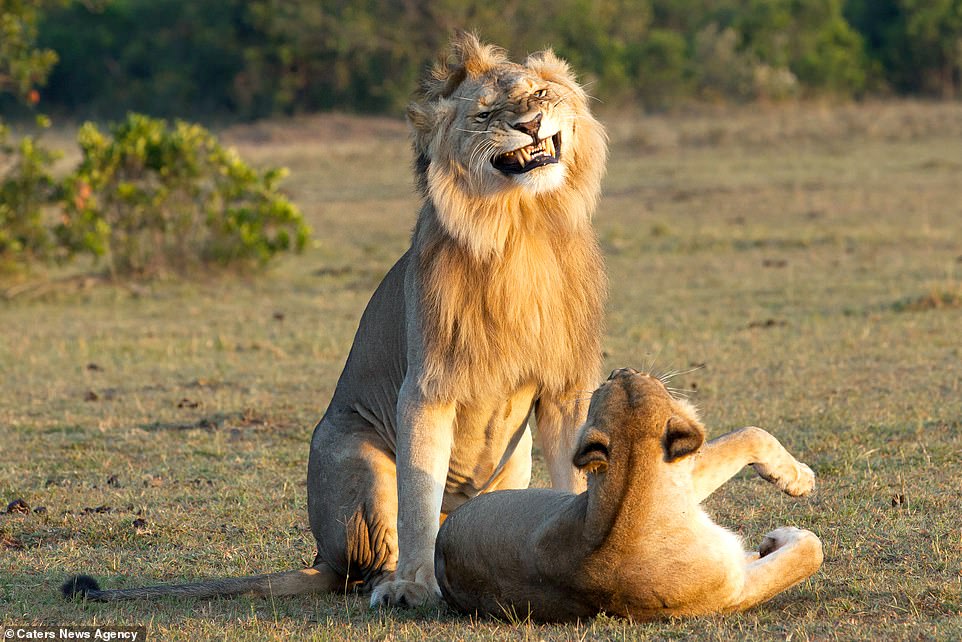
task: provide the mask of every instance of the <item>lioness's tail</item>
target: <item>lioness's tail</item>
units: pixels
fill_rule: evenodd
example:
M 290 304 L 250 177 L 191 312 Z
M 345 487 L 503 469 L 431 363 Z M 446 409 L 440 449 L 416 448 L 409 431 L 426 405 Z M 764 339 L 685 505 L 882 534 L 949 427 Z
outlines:
M 344 578 L 331 569 L 326 563 L 321 562 L 313 567 L 292 571 L 174 585 L 162 585 L 136 588 L 101 590 L 96 580 L 86 574 L 70 577 L 61 587 L 64 596 L 69 599 L 79 597 L 95 601 L 106 601 L 155 598 L 167 596 L 195 598 L 205 598 L 246 594 L 268 597 L 327 592 L 344 586 Z

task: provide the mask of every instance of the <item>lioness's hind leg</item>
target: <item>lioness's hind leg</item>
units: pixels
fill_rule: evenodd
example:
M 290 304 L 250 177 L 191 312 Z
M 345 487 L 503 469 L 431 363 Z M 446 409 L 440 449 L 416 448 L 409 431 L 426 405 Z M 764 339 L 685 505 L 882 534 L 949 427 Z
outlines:
M 797 460 L 768 431 L 755 427 L 747 427 L 732 432 L 710 441 L 696 454 L 692 476 L 696 495 L 700 502 L 747 465 L 752 465 L 760 476 L 776 485 L 779 489 L 793 496 L 806 495 L 814 489 L 815 477 L 811 469 Z
M 744 610 L 769 599 L 814 574 L 821 565 L 823 558 L 821 542 L 815 534 L 807 530 L 791 527 L 782 527 L 767 534 L 759 548 L 759 558 L 747 564 L 745 583 L 737 602 L 730 610 L 735 611 Z

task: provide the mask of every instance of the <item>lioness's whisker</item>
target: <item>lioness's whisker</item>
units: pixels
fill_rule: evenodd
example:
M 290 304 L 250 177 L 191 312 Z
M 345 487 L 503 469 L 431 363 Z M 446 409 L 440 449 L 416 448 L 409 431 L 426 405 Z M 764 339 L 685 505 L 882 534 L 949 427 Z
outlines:
M 659 356 L 661 352 L 661 347 L 659 347 L 657 351 L 653 354 L 649 353 L 650 361 L 646 367 L 645 371 L 656 378 L 661 379 L 660 377 L 655 374 L 655 365 Z
M 665 386 L 667 390 L 674 396 L 680 396 L 686 399 L 698 391 Z
M 670 371 L 662 376 L 658 377 L 664 383 L 678 376 L 684 375 L 698 370 L 704 368 L 704 365 L 700 364 L 686 370 L 676 370 Z

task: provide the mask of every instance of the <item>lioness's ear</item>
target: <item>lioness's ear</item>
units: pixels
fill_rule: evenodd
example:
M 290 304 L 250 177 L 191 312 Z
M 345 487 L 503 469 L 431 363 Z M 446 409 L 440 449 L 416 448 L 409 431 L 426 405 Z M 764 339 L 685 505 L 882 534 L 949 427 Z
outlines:
M 662 441 L 665 454 L 665 461 L 673 462 L 694 452 L 703 444 L 705 436 L 704 430 L 699 423 L 677 416 L 673 416 L 668 420 Z
M 583 432 L 573 459 L 573 465 L 587 473 L 597 473 L 607 469 L 609 461 L 609 440 L 608 435 L 590 427 Z

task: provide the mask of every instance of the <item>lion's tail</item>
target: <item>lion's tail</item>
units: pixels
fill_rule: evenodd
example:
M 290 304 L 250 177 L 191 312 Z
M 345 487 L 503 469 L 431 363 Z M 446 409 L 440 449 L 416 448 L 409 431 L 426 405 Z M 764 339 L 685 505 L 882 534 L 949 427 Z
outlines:
M 69 578 L 61 587 L 64 597 L 70 599 L 78 597 L 94 601 L 105 601 L 143 599 L 151 599 L 165 596 L 195 598 L 205 598 L 246 594 L 266 597 L 329 592 L 344 586 L 344 579 L 323 561 L 312 567 L 298 570 L 234 578 L 217 579 L 204 582 L 123 589 L 102 590 L 95 579 L 87 575 L 80 575 Z

